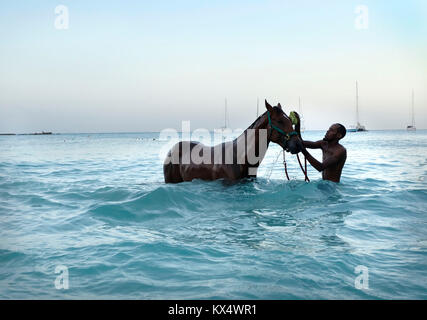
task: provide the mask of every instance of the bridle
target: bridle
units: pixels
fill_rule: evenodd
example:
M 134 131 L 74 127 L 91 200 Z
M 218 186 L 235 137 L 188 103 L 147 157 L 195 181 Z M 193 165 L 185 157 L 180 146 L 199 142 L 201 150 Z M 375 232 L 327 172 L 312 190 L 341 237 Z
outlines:
M 287 133 L 283 131 L 283 130 L 272 124 L 272 123 L 269 110 L 268 112 L 267 110 L 268 119 L 269 129 L 268 139 L 270 140 L 273 130 L 276 130 L 279 134 L 280 135 L 286 150 L 288 151 L 288 147 L 287 146 L 289 141 L 294 135 L 297 136 L 299 135 L 298 132 L 294 131 Z M 288 119 L 291 121 L 289 118 Z
M 287 133 L 283 131 L 283 130 L 272 124 L 270 113 L 271 112 L 267 111 L 269 127 L 270 127 L 268 136 L 268 140 L 270 140 L 271 136 L 273 130 L 276 130 L 280 135 L 283 140 L 286 151 L 288 151 L 288 146 L 287 148 L 288 142 L 292 136 L 296 135 L 297 136 L 301 136 L 299 135 L 301 134 L 294 130 L 294 131 Z M 297 157 L 300 167 L 303 172 L 305 177 L 305 181 L 308 182 L 310 181 L 308 177 L 307 166 L 307 160 L 305 157 L 305 170 L 302 165 L 298 154 L 297 153 Z M 285 155 L 285 150 L 283 150 L 283 162 L 287 179 L 288 180 L 290 180 L 287 169 L 287 165 Z M 292 124 L 292 120 L 288 118 L 291 122 Z

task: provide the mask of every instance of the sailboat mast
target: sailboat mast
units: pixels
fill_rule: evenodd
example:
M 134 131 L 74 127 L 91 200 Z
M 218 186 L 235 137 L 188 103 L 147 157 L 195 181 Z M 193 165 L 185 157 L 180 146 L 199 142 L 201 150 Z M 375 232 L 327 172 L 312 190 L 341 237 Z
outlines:
M 257 119 L 259 115 L 259 96 L 257 99 Z
M 225 117 L 224 121 L 225 120 L 224 124 L 224 128 L 227 128 L 227 99 L 225 99 Z
M 301 116 L 301 97 L 299 97 L 299 107 L 298 111 L 300 114 Z
M 356 119 L 358 125 L 359 123 L 359 102 L 358 87 L 358 83 L 356 80 Z

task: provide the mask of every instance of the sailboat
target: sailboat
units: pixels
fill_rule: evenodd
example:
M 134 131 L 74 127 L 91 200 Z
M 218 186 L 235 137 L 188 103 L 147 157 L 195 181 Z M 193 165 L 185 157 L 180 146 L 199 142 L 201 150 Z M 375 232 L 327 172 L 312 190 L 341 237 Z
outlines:
M 301 99 L 299 96 L 299 107 L 298 111 L 300 119 L 301 124 L 300 127 L 300 132 L 304 132 L 305 130 L 304 119 L 302 115 Z
M 227 135 L 227 134 L 231 132 L 231 130 L 227 125 L 228 121 L 227 110 L 227 99 L 225 99 L 225 103 L 224 120 L 224 124 L 219 130 L 222 136 L 222 138 L 224 141 Z
M 356 80 L 356 118 L 357 124 L 355 127 L 354 125 L 349 127 L 350 128 L 346 130 L 349 132 L 359 132 L 366 131 L 366 130 L 365 126 L 361 125 L 359 119 L 359 102 L 358 87 L 358 83 Z
M 407 127 L 407 131 L 416 131 L 414 115 L 414 90 L 412 90 L 412 121 L 411 125 L 408 125 Z

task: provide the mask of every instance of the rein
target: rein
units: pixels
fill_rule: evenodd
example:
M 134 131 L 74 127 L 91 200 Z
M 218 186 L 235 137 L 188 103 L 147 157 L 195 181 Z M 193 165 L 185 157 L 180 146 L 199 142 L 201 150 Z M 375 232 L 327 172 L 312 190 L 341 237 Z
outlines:
M 289 133 L 284 132 L 283 130 L 273 125 L 270 117 L 270 113 L 271 112 L 267 111 L 268 119 L 270 127 L 278 132 L 284 137 L 285 141 L 285 145 L 287 148 L 287 144 L 289 140 L 290 140 L 292 136 L 296 135 L 301 137 L 301 136 L 300 132 L 294 131 L 293 131 Z M 297 157 L 299 165 L 301 169 L 304 174 L 306 183 L 311 181 L 308 177 L 307 164 L 307 160 L 304 156 L 305 164 L 305 170 L 302 165 L 298 154 L 297 153 Z M 290 180 L 287 168 L 287 164 L 285 154 L 285 150 L 283 150 L 283 162 L 286 176 L 287 180 Z M 294 123 L 293 119 L 296 117 L 291 113 L 291 121 L 293 125 Z M 269 136 L 270 138 L 272 131 L 272 130 L 271 129 Z
M 304 158 L 305 162 L 305 169 L 303 168 L 298 154 L 297 153 L 297 157 L 299 165 L 303 173 L 304 173 L 305 179 L 306 182 L 310 182 L 310 180 L 308 176 L 307 165 L 307 160 L 308 159 Z M 285 150 L 283 150 L 283 162 L 286 176 L 287 180 L 290 180 L 287 169 L 287 164 L 285 154 Z
M 301 169 L 305 176 L 305 180 L 306 182 L 310 182 L 309 177 L 308 179 L 307 166 L 307 160 L 304 156 L 305 164 L 305 169 L 303 169 L 300 159 L 298 154 L 297 153 L 297 158 Z

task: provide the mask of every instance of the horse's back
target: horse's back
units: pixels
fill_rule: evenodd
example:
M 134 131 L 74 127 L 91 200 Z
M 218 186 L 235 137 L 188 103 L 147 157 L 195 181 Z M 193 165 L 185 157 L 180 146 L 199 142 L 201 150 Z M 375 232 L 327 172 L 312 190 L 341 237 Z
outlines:
M 191 151 L 195 146 L 201 143 L 194 141 L 180 141 L 173 146 L 169 151 L 164 162 L 163 167 L 165 182 L 168 183 L 178 183 L 184 181 L 184 176 L 186 169 L 186 165 L 191 165 Z M 185 163 L 188 162 L 188 164 Z
M 190 181 L 194 179 L 213 180 L 222 178 L 234 180 L 240 178 L 240 166 L 235 163 L 236 159 L 233 156 L 233 141 L 223 143 L 213 146 L 206 146 L 199 142 L 193 141 L 180 141 L 174 145 L 168 153 L 163 166 L 165 179 L 165 183 L 174 183 L 186 181 Z M 198 150 L 192 150 L 197 146 Z

